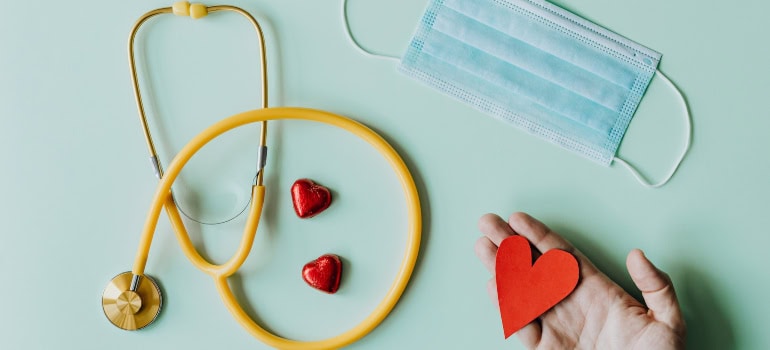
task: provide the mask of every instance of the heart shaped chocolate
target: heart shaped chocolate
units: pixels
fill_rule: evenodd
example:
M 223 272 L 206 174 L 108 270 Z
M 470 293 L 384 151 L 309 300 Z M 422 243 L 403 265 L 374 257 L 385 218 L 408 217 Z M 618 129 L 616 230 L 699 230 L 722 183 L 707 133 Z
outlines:
M 302 272 L 302 277 L 307 284 L 314 288 L 333 295 L 338 290 L 341 278 L 342 270 L 342 263 L 339 257 L 333 254 L 326 254 L 304 265 Z
M 505 338 L 507 338 L 547 311 L 569 295 L 577 285 L 579 274 L 578 263 L 573 255 L 562 250 L 554 249 L 545 252 L 533 265 L 530 245 L 527 239 L 521 236 L 511 236 L 502 241 L 497 251 L 495 268 L 499 307 L 502 320 Z
M 292 201 L 296 214 L 301 218 L 310 218 L 320 213 L 330 206 L 332 198 L 330 192 L 326 187 L 319 185 L 308 179 L 300 179 L 295 181 L 291 188 Z

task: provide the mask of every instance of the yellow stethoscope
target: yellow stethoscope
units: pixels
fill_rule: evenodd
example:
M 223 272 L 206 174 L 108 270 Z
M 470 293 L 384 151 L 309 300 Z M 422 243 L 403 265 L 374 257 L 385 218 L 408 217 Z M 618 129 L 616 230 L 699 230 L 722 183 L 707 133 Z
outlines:
M 239 323 L 256 338 L 273 347 L 283 349 L 327 349 L 344 347 L 365 336 L 385 318 L 395 305 L 404 290 L 414 268 L 419 248 L 421 233 L 421 209 L 416 187 L 408 169 L 398 154 L 383 138 L 367 127 L 355 121 L 332 113 L 312 109 L 287 107 L 267 108 L 267 85 L 264 37 L 260 25 L 249 13 L 237 7 L 225 5 L 208 6 L 180 1 L 169 7 L 157 9 L 146 13 L 137 21 L 130 33 L 128 46 L 130 67 L 136 101 L 152 161 L 160 180 L 145 223 L 132 271 L 121 273 L 110 281 L 103 293 L 102 304 L 105 315 L 117 327 L 128 330 L 136 330 L 147 326 L 156 319 L 162 304 L 161 292 L 155 281 L 144 273 L 147 259 L 161 209 L 165 209 L 184 254 L 199 269 L 212 277 L 225 305 Z M 263 172 L 265 163 L 267 121 L 279 119 L 313 121 L 338 127 L 360 137 L 380 152 L 396 172 L 405 196 L 408 216 L 408 231 L 407 246 L 396 277 L 385 296 L 372 312 L 361 323 L 337 336 L 317 341 L 297 341 L 276 336 L 259 325 L 240 306 L 227 281 L 243 264 L 251 249 L 259 222 L 264 200 Z M 221 120 L 194 137 L 174 158 L 165 174 L 158 159 L 146 119 L 137 78 L 134 56 L 134 40 L 139 27 L 150 18 L 160 14 L 172 14 L 201 18 L 211 12 L 230 11 L 241 14 L 249 20 L 257 32 L 260 48 L 262 83 L 262 109 L 248 111 Z M 251 204 L 240 245 L 234 255 L 226 263 L 215 265 L 203 258 L 192 244 L 172 195 L 171 186 L 185 165 L 193 155 L 211 140 L 232 129 L 255 122 L 261 123 L 260 145 L 256 180 L 252 187 Z

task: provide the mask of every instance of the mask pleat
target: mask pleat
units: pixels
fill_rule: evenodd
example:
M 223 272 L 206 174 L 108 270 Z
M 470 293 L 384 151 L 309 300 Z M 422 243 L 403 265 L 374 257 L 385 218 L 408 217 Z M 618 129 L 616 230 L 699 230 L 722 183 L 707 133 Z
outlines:
M 478 2 L 486 3 L 486 6 L 480 6 L 474 1 L 452 0 L 444 0 L 444 6 L 476 20 L 482 22 L 511 37 L 517 39 L 582 68 L 616 84 L 625 87 L 630 88 L 638 74 L 634 68 L 615 59 L 603 52 L 580 42 L 551 26 L 532 19 L 528 16 L 500 5 L 497 1 L 485 0 L 478 0 Z M 444 15 L 443 8 L 437 15 L 437 19 Z
M 434 31 L 430 34 L 431 38 L 425 44 L 423 50 L 425 54 L 440 57 L 450 63 L 508 91 L 522 96 L 542 105 L 577 122 L 584 124 L 608 135 L 618 113 L 562 87 L 543 79 L 538 76 L 457 40 L 442 33 Z
M 540 49 L 508 35 L 451 9 L 444 9 L 436 19 L 433 28 L 438 31 L 473 46 L 478 49 L 538 76 L 596 102 L 618 113 L 630 91 L 631 80 L 628 86 L 622 86 L 600 77 L 593 73 Z
M 607 134 L 555 114 L 550 110 L 535 102 L 519 95 L 511 94 L 508 90 L 499 88 L 491 84 L 477 75 L 430 55 L 424 54 L 414 58 L 413 67 L 421 67 L 416 71 L 402 65 L 401 69 L 432 86 L 482 111 L 512 123 L 529 132 L 540 136 L 565 148 L 598 157 L 602 156 L 599 151 L 607 138 Z M 575 130 L 579 130 L 582 137 L 578 139 L 569 137 Z M 454 80 L 461 80 L 467 88 L 459 87 Z M 452 80 L 446 79 L 452 76 Z

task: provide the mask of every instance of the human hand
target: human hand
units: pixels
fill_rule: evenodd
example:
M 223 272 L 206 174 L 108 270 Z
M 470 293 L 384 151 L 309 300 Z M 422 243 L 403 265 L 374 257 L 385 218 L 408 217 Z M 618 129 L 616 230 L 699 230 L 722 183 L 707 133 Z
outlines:
M 549 249 L 561 249 L 574 255 L 580 267 L 580 279 L 575 289 L 570 295 L 540 317 L 515 333 L 527 348 L 550 349 L 578 348 L 595 349 L 684 349 L 686 328 L 671 280 L 668 275 L 657 269 L 638 248 L 628 254 L 626 265 L 632 280 L 642 293 L 646 306 L 638 301 L 600 271 L 576 248 L 541 222 L 524 213 L 513 213 L 507 223 L 495 214 L 486 214 L 479 221 L 479 229 L 485 235 L 478 239 L 475 245 L 476 255 L 494 276 L 497 248 L 504 238 L 517 234 L 523 236 L 533 244 L 533 259 Z M 494 277 L 488 282 L 488 293 L 497 305 L 497 288 Z

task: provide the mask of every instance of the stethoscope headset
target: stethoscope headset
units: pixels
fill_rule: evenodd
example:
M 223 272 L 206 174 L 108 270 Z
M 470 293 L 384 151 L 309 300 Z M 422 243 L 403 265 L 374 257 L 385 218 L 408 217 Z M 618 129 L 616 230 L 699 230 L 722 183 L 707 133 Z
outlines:
M 383 138 L 367 127 L 351 119 L 325 111 L 305 108 L 285 107 L 267 108 L 267 87 L 265 46 L 262 30 L 258 22 L 247 12 L 237 7 L 225 5 L 208 6 L 180 1 L 169 7 L 149 11 L 139 18 L 131 30 L 128 44 L 129 62 L 134 93 L 145 138 L 159 182 L 144 226 L 132 270 L 118 275 L 112 279 L 103 292 L 102 299 L 103 311 L 110 322 L 121 329 L 138 330 L 152 323 L 160 312 L 162 304 L 162 294 L 154 279 L 145 274 L 146 263 L 161 209 L 165 209 L 183 253 L 197 268 L 212 277 L 224 304 L 238 322 L 255 337 L 270 346 L 283 349 L 322 349 L 339 348 L 352 343 L 366 335 L 380 323 L 394 307 L 406 287 L 415 265 L 421 237 L 421 209 L 416 187 L 408 169 L 398 154 Z M 396 173 L 405 196 L 408 216 L 408 230 L 407 245 L 395 279 L 383 299 L 363 321 L 341 334 L 317 341 L 298 341 L 280 337 L 263 328 L 245 312 L 235 297 L 227 280 L 239 269 L 246 259 L 254 241 L 264 202 L 265 190 L 263 183 L 266 154 L 267 124 L 268 120 L 306 120 L 338 127 L 358 136 L 377 150 L 389 163 Z M 134 40 L 139 29 L 148 19 L 161 14 L 172 14 L 199 19 L 210 13 L 230 10 L 243 16 L 254 26 L 259 40 L 262 93 L 262 108 L 241 113 L 224 119 L 208 127 L 185 145 L 174 158 L 165 173 L 157 155 L 145 114 L 137 77 L 134 55 Z M 261 123 L 261 128 L 256 177 L 253 184 L 246 225 L 237 252 L 224 264 L 214 264 L 203 258 L 192 243 L 172 194 L 171 187 L 188 161 L 208 142 L 228 131 L 251 123 Z

